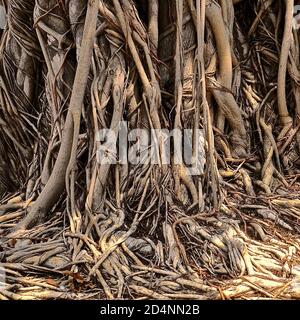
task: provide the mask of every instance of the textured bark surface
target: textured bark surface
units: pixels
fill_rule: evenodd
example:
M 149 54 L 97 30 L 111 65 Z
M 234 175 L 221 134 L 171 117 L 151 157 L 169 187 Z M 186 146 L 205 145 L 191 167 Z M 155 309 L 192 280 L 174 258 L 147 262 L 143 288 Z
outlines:
M 141 298 L 168 299 L 299 298 L 300 253 L 299 220 L 300 132 L 300 88 L 299 33 L 295 28 L 292 9 L 296 3 L 292 0 L 214 0 L 62 0 L 2 0 L 7 13 L 7 23 L 1 35 L 0 49 L 0 268 L 8 269 L 7 288 L 0 287 L 0 298 L 20 299 Z M 108 157 L 119 157 L 108 151 L 102 156 L 98 151 L 106 145 L 99 138 L 99 129 L 110 129 L 117 137 L 121 121 L 127 121 L 127 130 L 155 129 L 156 164 L 151 164 L 146 145 L 140 153 L 143 163 L 106 163 Z M 196 164 L 199 172 L 191 176 L 187 163 L 178 164 L 175 141 L 171 139 L 171 163 L 163 164 L 165 137 L 161 130 L 192 129 L 190 145 L 193 153 L 202 155 Z M 142 133 L 136 130 L 137 140 L 129 142 L 129 156 L 134 154 Z M 203 142 L 196 140 L 196 129 L 203 129 Z M 118 144 L 123 144 L 127 137 L 119 136 Z

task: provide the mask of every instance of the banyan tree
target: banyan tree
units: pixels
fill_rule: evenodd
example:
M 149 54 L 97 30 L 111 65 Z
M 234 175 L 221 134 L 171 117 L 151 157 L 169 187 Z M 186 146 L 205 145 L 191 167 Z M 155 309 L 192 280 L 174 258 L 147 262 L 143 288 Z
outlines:
M 0 299 L 72 299 L 133 298 L 175 299 L 300 298 L 300 44 L 298 16 L 300 4 L 292 0 L 3 0 L 1 8 L 5 22 L 0 33 L 0 274 Z M 188 145 L 189 159 L 178 161 L 177 147 L 182 144 Z M 134 154 L 137 161 L 122 161 L 118 150 L 126 144 L 125 160 Z M 99 133 L 110 132 L 115 138 L 112 145 L 107 146 L 108 137 Z M 188 139 L 177 141 L 175 133 L 187 132 Z M 163 161 L 167 149 L 170 161 Z M 145 132 L 152 139 L 142 139 Z

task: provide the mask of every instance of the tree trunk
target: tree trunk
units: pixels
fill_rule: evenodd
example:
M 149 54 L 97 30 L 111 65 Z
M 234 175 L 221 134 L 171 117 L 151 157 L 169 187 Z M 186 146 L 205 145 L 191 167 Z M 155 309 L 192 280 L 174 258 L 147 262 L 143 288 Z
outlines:
M 299 276 L 299 270 L 293 267 L 293 261 L 299 261 L 299 167 L 300 161 L 299 82 L 299 36 L 292 10 L 295 1 L 201 0 L 49 0 L 2 0 L 7 13 L 7 22 L 0 41 L 0 234 L 0 266 L 14 270 L 13 263 L 23 263 L 20 272 L 25 276 L 31 272 L 31 264 L 39 272 L 34 277 L 49 278 L 49 270 L 63 270 L 68 277 L 66 298 L 74 298 L 73 292 L 80 286 L 83 297 L 112 298 L 224 298 L 269 296 L 296 297 L 300 295 L 298 287 L 288 283 L 291 277 Z M 48 299 L 57 295 L 53 285 L 42 297 Z M 22 298 L 26 294 L 21 290 L 12 295 L 6 290 L 7 297 Z M 35 298 L 43 295 L 33 290 L 26 297 Z M 152 289 L 153 279 L 157 285 L 156 290 Z M 222 283 L 227 289 L 217 290 Z M 58 275 L 55 281 L 64 281 Z

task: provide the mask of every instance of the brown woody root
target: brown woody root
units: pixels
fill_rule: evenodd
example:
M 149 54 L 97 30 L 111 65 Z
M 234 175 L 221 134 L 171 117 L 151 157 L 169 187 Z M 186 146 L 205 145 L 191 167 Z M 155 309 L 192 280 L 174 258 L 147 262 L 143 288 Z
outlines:
M 0 278 L 0 299 L 63 299 L 138 298 L 169 299 L 299 298 L 300 257 L 299 218 L 300 110 L 299 35 L 292 27 L 292 9 L 294 1 L 265 1 L 121 0 L 90 0 L 85 6 L 82 1 L 11 0 L 3 2 L 8 10 L 8 23 L 0 39 L 0 267 L 5 269 L 6 279 Z M 160 132 L 155 136 L 158 164 L 108 164 L 96 157 L 101 143 L 97 134 L 101 128 L 109 128 L 117 134 L 121 120 L 128 120 L 128 129 L 185 129 L 204 129 L 204 145 L 192 139 L 193 151 L 202 154 L 198 164 L 204 174 L 189 176 L 187 165 L 177 165 L 175 153 L 169 166 L 162 164 L 164 137 Z M 129 145 L 129 153 L 135 153 L 134 145 Z

